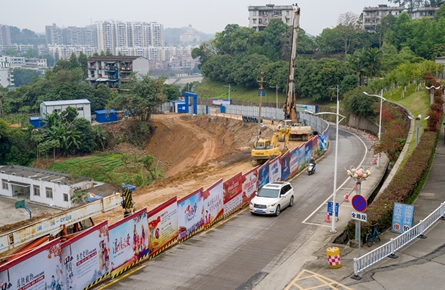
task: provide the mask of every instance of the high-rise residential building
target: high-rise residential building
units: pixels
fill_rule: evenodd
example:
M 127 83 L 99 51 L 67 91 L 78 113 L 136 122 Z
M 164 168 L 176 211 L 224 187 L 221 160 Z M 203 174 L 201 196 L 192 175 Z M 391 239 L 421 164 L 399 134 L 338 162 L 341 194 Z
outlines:
M 162 24 L 159 24 L 155 22 L 150 22 L 152 23 L 149 23 L 150 28 L 149 31 L 149 36 L 148 45 L 156 47 L 160 47 L 164 46 L 165 40 L 164 32 L 164 28 Z
M 85 27 L 68 26 L 67 28 L 62 28 L 62 44 L 67 45 L 76 45 L 97 46 L 97 34 L 95 26 Z
M 0 45 L 10 45 L 12 44 L 11 41 L 10 27 L 7 25 L 1 25 L 0 23 Z
M 63 44 L 62 29 L 60 28 L 55 24 L 54 24 L 50 26 L 45 26 L 46 40 L 47 45 L 59 45 Z
M 249 27 L 253 28 L 257 31 L 262 31 L 269 24 L 270 20 L 278 18 L 282 20 L 285 24 L 289 25 L 293 25 L 294 15 L 292 5 L 284 5 L 266 4 L 266 6 L 248 6 L 249 16 Z
M 118 47 L 122 48 L 135 47 L 148 47 L 152 46 L 157 47 L 162 47 L 164 44 L 164 26 L 155 22 L 148 23 L 144 22 L 124 22 L 111 20 L 109 21 L 102 21 L 97 23 L 98 46 L 98 50 L 105 52 L 109 51 L 113 54 L 116 54 Z

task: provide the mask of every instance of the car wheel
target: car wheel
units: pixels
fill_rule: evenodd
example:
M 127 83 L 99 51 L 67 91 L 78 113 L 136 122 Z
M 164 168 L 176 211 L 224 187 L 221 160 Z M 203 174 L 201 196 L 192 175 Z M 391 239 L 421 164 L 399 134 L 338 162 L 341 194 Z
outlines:
M 281 212 L 281 210 L 280 205 L 278 205 L 275 212 L 275 216 L 279 216 Z
M 291 196 L 289 204 L 289 207 L 292 207 L 294 202 L 294 198 L 295 197 Z

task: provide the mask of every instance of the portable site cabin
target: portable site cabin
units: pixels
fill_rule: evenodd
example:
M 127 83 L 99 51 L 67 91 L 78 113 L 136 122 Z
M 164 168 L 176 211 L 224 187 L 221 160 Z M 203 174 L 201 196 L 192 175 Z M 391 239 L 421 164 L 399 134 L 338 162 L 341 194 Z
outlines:
M 49 101 L 42 102 L 40 105 L 40 109 L 41 119 L 45 119 L 47 115 L 53 113 L 55 110 L 58 114 L 65 110 L 69 107 L 73 107 L 77 110 L 78 114 L 77 118 L 84 118 L 90 122 L 91 122 L 91 108 L 90 101 L 86 99 L 78 99 L 74 100 Z
M 118 120 L 117 112 L 115 110 L 111 109 L 109 110 L 97 110 L 95 111 L 96 115 L 96 121 L 100 123 L 115 122 Z
M 35 128 L 43 127 L 44 123 L 41 118 L 42 117 L 30 117 L 29 120 L 31 125 Z
M 179 113 L 187 113 L 187 109 L 186 102 L 183 100 L 172 100 L 174 101 L 170 101 L 171 107 L 170 111 L 172 112 Z

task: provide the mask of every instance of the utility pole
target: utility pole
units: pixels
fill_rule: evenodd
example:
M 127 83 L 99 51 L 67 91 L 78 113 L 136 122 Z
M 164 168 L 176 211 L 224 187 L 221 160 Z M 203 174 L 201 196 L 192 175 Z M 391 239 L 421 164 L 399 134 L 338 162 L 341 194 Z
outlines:
M 265 83 L 264 78 L 264 74 L 265 73 L 261 72 L 261 78 L 259 82 L 260 84 L 259 92 L 260 96 L 259 107 L 258 126 L 258 136 L 262 135 L 261 134 L 261 114 L 262 98 L 263 84 Z

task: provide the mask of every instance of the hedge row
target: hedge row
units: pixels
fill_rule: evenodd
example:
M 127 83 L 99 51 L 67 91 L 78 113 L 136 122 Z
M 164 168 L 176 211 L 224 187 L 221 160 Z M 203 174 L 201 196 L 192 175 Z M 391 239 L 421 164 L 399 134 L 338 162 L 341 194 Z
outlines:
M 431 165 L 440 133 L 437 129 L 439 126 L 443 112 L 443 102 L 441 97 L 434 96 L 434 102 L 430 107 L 428 127 L 429 130 L 424 132 L 416 148 L 403 167 L 397 171 L 390 183 L 373 203 L 369 205 L 366 212 L 367 214 L 368 223 L 361 223 L 361 229 L 362 239 L 366 234 L 372 224 L 379 223 L 379 232 L 390 228 L 392 223 L 392 216 L 394 203 L 412 203 L 415 199 L 421 190 L 427 177 L 427 174 Z M 346 227 L 345 232 L 350 240 L 355 237 L 355 221 L 350 221 Z M 442 94 L 441 90 L 437 90 Z

